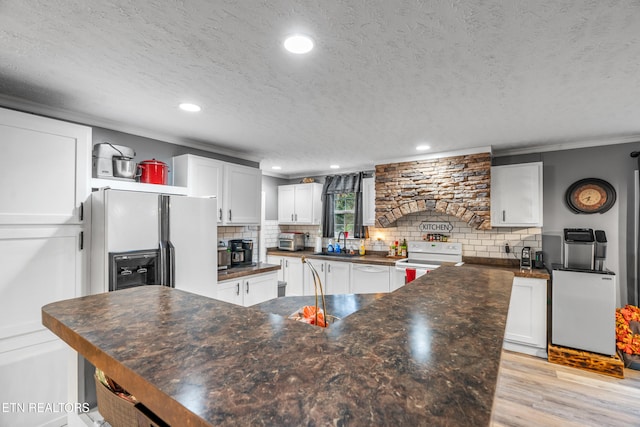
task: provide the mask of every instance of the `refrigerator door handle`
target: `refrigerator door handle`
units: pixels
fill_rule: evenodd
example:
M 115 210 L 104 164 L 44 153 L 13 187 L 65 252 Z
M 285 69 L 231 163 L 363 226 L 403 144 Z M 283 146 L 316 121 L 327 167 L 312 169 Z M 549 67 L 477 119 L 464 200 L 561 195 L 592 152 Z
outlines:
M 175 247 L 169 240 L 168 245 L 168 271 L 167 275 L 168 283 L 167 285 L 170 287 L 175 288 Z
M 167 247 L 166 242 L 161 241 L 159 244 L 158 270 L 158 284 L 164 286 L 168 286 L 167 273 L 167 259 L 168 261 L 167 254 Z

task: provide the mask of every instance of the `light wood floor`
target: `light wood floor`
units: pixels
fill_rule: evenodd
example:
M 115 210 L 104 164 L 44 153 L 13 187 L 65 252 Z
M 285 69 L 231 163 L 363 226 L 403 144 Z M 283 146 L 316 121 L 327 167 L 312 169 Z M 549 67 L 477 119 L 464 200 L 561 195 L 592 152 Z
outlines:
M 597 427 L 640 426 L 640 371 L 625 369 L 625 379 L 619 379 L 578 369 L 549 363 L 544 359 L 503 350 L 494 404 L 491 427 L 559 426 L 564 427 L 577 427 L 592 426 Z

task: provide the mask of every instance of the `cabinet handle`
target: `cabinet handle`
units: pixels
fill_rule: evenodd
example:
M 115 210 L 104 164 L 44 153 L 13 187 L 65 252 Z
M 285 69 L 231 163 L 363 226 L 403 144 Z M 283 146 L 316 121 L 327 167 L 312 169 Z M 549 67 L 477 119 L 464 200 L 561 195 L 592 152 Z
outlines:
M 321 271 L 324 272 L 324 264 L 321 264 L 320 268 L 321 266 Z
M 223 215 L 222 209 L 220 207 L 219 212 L 219 220 L 222 221 Z
M 288 260 L 285 260 L 285 267 L 288 267 Z
M 504 209 L 502 212 L 502 221 L 505 222 L 506 220 L 506 212 Z
M 239 295 L 239 281 L 236 285 L 236 294 Z
M 328 273 L 331 273 L 331 267 L 330 269 L 331 265 L 332 264 L 328 264 L 327 268 L 328 266 Z
M 79 220 L 82 221 L 83 221 L 84 217 L 84 202 L 81 202 L 80 207 L 79 216 Z
M 246 285 L 246 293 L 249 294 L 249 283 L 247 280 Z
M 294 221 L 294 215 L 292 212 L 291 217 L 291 221 Z
M 231 221 L 232 219 L 232 213 L 230 209 L 229 211 L 228 220 Z

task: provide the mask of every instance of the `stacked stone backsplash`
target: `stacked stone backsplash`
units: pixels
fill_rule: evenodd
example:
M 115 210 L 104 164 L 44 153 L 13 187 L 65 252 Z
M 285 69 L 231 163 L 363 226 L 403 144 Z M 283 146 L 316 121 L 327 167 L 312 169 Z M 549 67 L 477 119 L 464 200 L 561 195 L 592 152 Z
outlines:
M 367 245 L 367 249 L 373 249 L 378 242 L 377 247 L 383 247 L 388 249 L 390 243 L 396 240 L 406 239 L 407 241 L 422 240 L 427 233 L 420 231 L 419 227 L 421 223 L 431 221 L 436 222 L 449 221 L 453 226 L 453 231 L 445 233 L 448 237 L 448 241 L 462 243 L 463 257 L 475 257 L 513 259 L 519 259 L 524 246 L 530 246 L 533 253 L 541 250 L 542 244 L 541 228 L 525 228 L 495 227 L 490 230 L 477 230 L 473 228 L 466 222 L 453 216 L 439 214 L 435 212 L 421 212 L 408 214 L 397 220 L 393 227 L 381 228 L 369 227 L 370 239 Z M 506 243 L 509 244 L 511 252 L 507 254 L 504 249 Z
M 491 228 L 490 221 L 490 183 L 491 157 L 490 153 L 477 153 L 479 154 L 464 155 L 433 159 L 411 161 L 399 163 L 376 165 L 375 177 L 376 197 L 376 226 L 383 228 L 393 226 L 395 222 L 408 215 L 419 212 L 432 211 L 453 216 L 464 222 L 474 229 L 486 230 Z

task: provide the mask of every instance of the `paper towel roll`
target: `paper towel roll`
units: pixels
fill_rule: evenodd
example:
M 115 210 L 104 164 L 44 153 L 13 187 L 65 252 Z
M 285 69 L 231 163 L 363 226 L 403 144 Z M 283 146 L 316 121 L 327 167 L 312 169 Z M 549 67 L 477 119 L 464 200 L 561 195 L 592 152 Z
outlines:
M 322 252 L 322 237 L 316 237 L 315 246 L 314 251 L 318 253 L 321 252 Z

